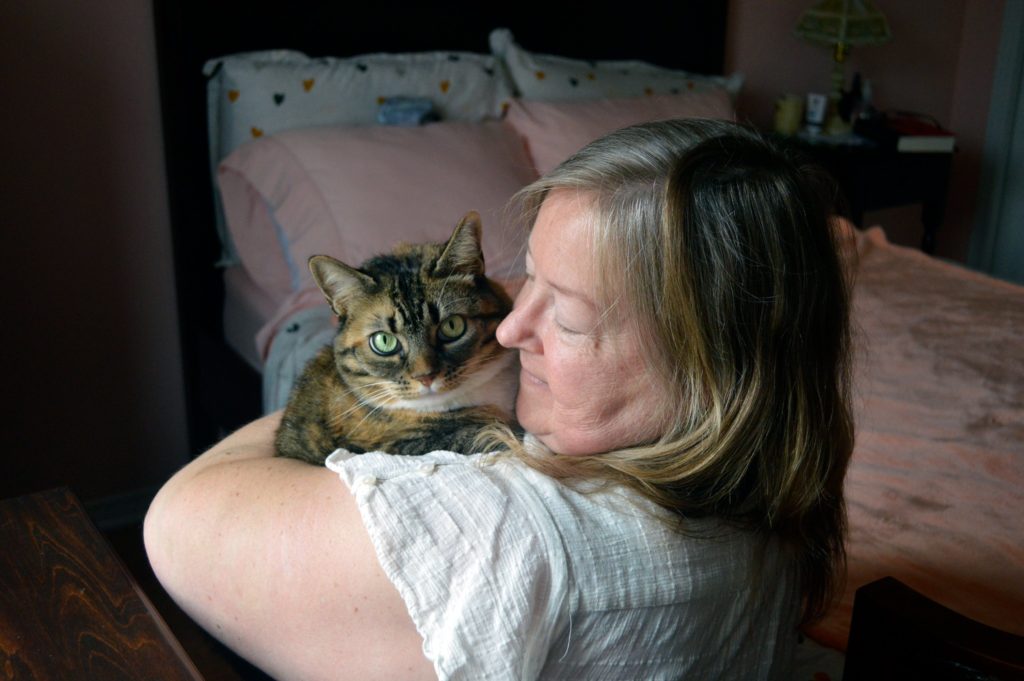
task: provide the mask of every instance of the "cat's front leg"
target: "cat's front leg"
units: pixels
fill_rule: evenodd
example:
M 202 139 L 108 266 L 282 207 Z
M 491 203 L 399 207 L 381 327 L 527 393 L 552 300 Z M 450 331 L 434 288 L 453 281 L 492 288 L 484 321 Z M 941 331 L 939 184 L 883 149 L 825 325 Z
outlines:
M 289 414 L 287 410 L 275 438 L 275 454 L 280 457 L 291 458 L 315 465 L 323 465 L 326 459 L 336 448 L 334 439 L 328 429 L 315 419 L 303 418 L 303 415 Z
M 487 429 L 502 423 L 510 425 L 517 436 L 521 436 L 518 425 L 512 422 L 499 410 L 487 407 L 477 407 L 447 413 L 425 423 L 421 432 L 407 433 L 382 448 L 387 452 L 402 455 L 419 455 L 438 450 L 451 451 L 462 454 L 478 453 L 484 445 L 478 441 L 478 437 Z

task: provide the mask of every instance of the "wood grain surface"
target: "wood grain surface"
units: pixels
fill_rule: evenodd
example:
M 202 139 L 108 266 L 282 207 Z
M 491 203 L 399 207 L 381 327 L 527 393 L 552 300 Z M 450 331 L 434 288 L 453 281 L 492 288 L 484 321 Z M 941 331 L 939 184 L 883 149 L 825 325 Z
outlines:
M 61 489 L 0 501 L 0 678 L 21 680 L 112 679 L 194 680 L 202 678 L 156 610 L 86 515 L 80 503 L 68 489 Z

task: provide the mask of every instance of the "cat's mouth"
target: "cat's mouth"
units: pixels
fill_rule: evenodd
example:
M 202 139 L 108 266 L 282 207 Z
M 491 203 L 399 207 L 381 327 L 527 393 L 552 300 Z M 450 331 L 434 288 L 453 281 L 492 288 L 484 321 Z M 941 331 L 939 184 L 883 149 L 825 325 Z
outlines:
M 417 379 L 413 387 L 414 394 L 411 398 L 422 397 L 440 393 L 445 391 L 447 387 L 443 378 L 439 376 L 437 377 L 431 377 L 430 380 Z
M 460 392 L 441 380 L 438 380 L 430 386 L 417 385 L 401 391 L 395 400 L 386 405 L 387 408 L 412 409 L 419 411 L 448 411 L 451 407 L 448 403 L 453 395 Z
M 518 372 L 518 364 L 516 354 L 510 352 L 488 362 L 480 369 L 467 374 L 464 378 L 440 375 L 425 384 L 421 381 L 416 382 L 415 387 L 408 385 L 403 395 L 381 406 L 387 409 L 408 409 L 427 412 L 438 412 L 479 405 L 500 403 L 504 401 L 504 396 L 514 392 L 514 388 L 510 390 L 503 386 L 507 383 L 515 385 Z M 507 374 L 504 380 L 493 380 L 499 374 Z
M 389 384 L 384 390 L 377 393 L 376 399 L 372 400 L 377 406 L 389 409 L 396 408 L 411 408 L 429 411 L 436 411 L 433 403 L 444 400 L 453 392 L 457 392 L 460 384 L 451 377 L 436 374 L 429 377 L 408 377 Z

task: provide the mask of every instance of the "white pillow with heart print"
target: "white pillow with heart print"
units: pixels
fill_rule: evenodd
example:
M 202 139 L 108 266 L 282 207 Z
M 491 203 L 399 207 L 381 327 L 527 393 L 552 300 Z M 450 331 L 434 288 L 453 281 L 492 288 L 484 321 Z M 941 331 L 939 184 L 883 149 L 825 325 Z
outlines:
M 217 164 L 244 143 L 282 131 L 326 125 L 375 125 L 382 100 L 398 96 L 428 98 L 443 120 L 475 122 L 500 118 L 511 97 L 511 83 L 492 55 L 458 52 L 433 52 L 394 54 L 372 54 L 343 58 L 332 57 L 314 58 L 292 50 L 272 50 L 231 55 L 207 61 L 203 70 L 208 77 L 207 98 L 211 172 L 215 174 Z M 222 223 L 220 227 L 225 262 L 237 263 L 237 254 Z
M 733 103 L 744 80 L 741 74 L 726 76 L 705 75 L 665 68 L 643 61 L 587 61 L 527 51 L 516 43 L 510 29 L 499 28 L 493 30 L 489 37 L 492 54 L 503 63 L 518 95 L 524 99 L 549 101 L 556 100 L 638 97 L 648 95 L 675 95 L 719 89 L 725 89 Z

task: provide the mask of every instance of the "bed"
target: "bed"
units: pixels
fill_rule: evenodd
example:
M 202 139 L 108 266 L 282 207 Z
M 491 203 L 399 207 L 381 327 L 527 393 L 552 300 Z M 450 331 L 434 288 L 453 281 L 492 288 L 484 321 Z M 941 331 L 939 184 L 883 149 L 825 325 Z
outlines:
M 395 3 L 381 9 L 338 3 L 303 3 L 294 7 L 235 2 L 207 4 L 158 0 L 154 4 L 190 440 L 196 454 L 232 428 L 282 403 L 306 356 L 330 339 L 332 319 L 304 269 L 305 257 L 323 251 L 354 263 L 401 240 L 443 239 L 469 207 L 483 214 L 487 264 L 491 275 L 512 280 L 521 272 L 523 233 L 503 208 L 507 196 L 595 136 L 640 120 L 692 116 L 732 118 L 742 75 L 724 73 L 726 2 L 679 3 L 626 14 L 597 6 L 561 22 L 538 19 L 556 14 L 551 3 L 520 4 L 513 10 L 450 2 L 440 7 Z M 949 671 L 982 670 L 993 678 L 1024 678 L 1024 341 L 1024 289 L 889 243 L 882 227 L 847 227 L 845 249 L 855 275 L 858 439 L 847 486 L 851 530 L 847 587 L 827 617 L 808 631 L 799 677 L 861 678 L 940 678 Z M 927 628 L 924 623 L 948 622 L 920 605 L 951 607 L 949 625 Z

